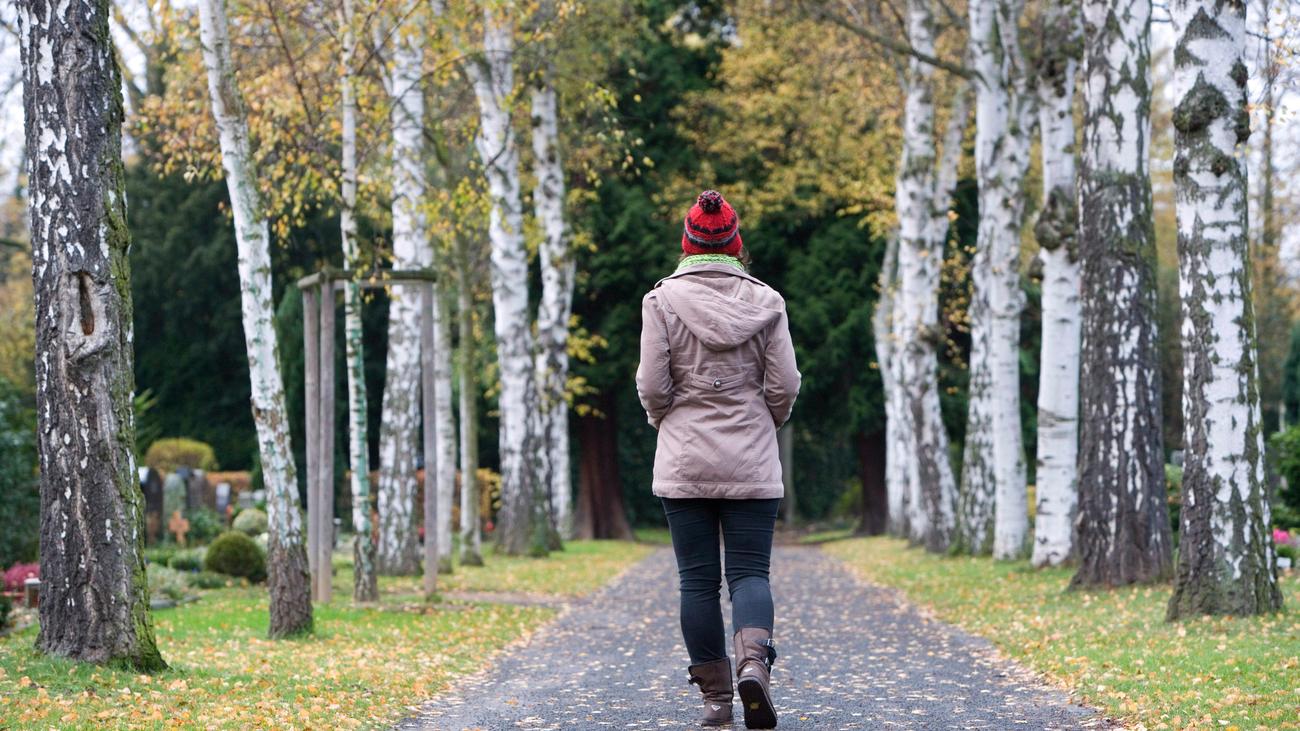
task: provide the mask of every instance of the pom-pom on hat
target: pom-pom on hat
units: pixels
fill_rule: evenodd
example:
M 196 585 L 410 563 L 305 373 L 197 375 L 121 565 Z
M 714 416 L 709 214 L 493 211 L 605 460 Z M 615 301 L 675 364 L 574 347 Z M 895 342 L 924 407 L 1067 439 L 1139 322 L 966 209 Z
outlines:
M 685 218 L 682 248 L 687 255 L 706 254 L 717 254 L 738 255 L 743 245 L 739 230 L 739 220 L 735 211 L 718 191 L 707 190 L 701 193 Z

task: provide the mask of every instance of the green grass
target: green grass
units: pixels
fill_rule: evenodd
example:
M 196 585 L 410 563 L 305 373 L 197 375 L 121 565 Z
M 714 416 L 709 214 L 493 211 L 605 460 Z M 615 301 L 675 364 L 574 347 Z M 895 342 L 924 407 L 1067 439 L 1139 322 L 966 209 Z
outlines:
M 580 596 L 601 587 L 623 569 L 648 555 L 654 546 L 622 541 L 569 541 L 563 551 L 554 552 L 545 560 L 523 557 L 495 556 L 485 545 L 487 566 L 481 567 L 456 565 L 453 573 L 438 575 L 437 590 L 441 594 L 454 596 L 458 592 L 524 594 L 563 597 Z M 380 585 L 381 602 L 398 604 L 421 600 L 423 578 L 417 576 L 389 579 Z M 334 582 L 346 595 L 351 593 L 351 570 L 340 570 Z
M 991 640 L 1005 653 L 1070 688 L 1078 698 L 1126 722 L 1149 729 L 1300 729 L 1300 578 L 1293 572 L 1282 579 L 1288 607 L 1280 614 L 1253 618 L 1207 618 L 1174 624 L 1164 622 L 1165 606 L 1171 591 L 1169 584 L 1104 591 L 1066 592 L 1072 569 L 1033 570 L 1026 562 L 996 562 L 986 558 L 937 557 L 889 538 L 863 538 L 828 544 L 822 549 L 848 563 L 867 580 L 899 589 L 912 601 L 932 608 L 939 617 Z
M 154 613 L 160 650 L 172 668 L 153 677 L 44 657 L 34 652 L 35 627 L 0 640 L 0 729 L 95 728 L 369 728 L 386 726 L 410 713 L 407 708 L 443 690 L 458 677 L 481 669 L 496 651 L 533 630 L 555 614 L 552 608 L 503 604 L 441 602 L 430 605 L 419 599 L 417 578 L 380 578 L 385 601 L 378 606 L 358 607 L 351 603 L 351 571 L 341 569 L 335 577 L 335 597 L 329 606 L 315 606 L 316 634 L 297 640 L 267 641 L 267 601 L 265 587 L 226 588 L 204 592 L 200 601 Z M 478 591 L 521 592 L 571 596 L 594 590 L 651 549 L 634 544 L 613 542 L 573 542 L 546 561 L 488 556 L 486 568 L 460 568 L 455 575 L 440 577 L 440 588 L 465 587 Z
M 806 545 L 812 545 L 841 540 L 852 537 L 856 528 L 851 527 L 833 528 L 815 531 L 799 536 L 798 543 Z
M 635 529 L 635 537 L 638 542 L 657 545 L 671 545 L 671 536 L 668 527 L 640 527 Z

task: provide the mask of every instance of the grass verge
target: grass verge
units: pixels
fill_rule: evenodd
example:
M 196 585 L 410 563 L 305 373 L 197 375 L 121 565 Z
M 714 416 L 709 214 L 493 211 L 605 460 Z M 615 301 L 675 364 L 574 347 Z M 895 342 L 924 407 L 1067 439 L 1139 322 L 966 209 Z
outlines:
M 1294 572 L 1282 579 L 1288 607 L 1281 614 L 1243 619 L 1215 617 L 1174 624 L 1164 622 L 1165 606 L 1172 588 L 1167 584 L 1102 591 L 1066 592 L 1071 569 L 1034 570 L 1025 562 L 996 562 L 988 558 L 941 557 L 908 547 L 904 541 L 887 538 L 860 538 L 825 545 L 822 550 L 845 561 L 866 580 L 900 589 L 909 600 L 932 608 L 940 618 L 987 638 L 1012 658 L 1067 685 L 1079 699 L 1141 729 L 1300 729 L 1300 579 Z
M 306 639 L 267 641 L 267 598 L 264 586 L 224 588 L 204 592 L 200 601 L 153 613 L 160 647 L 171 669 L 153 677 L 50 658 L 34 652 L 35 627 L 0 640 L 0 730 L 61 728 L 365 728 L 386 726 L 410 713 L 407 708 L 443 690 L 458 677 L 479 670 L 495 652 L 553 616 L 555 610 L 543 607 L 474 603 L 422 603 L 413 589 L 409 602 L 382 602 L 377 607 L 351 604 L 351 571 L 339 570 L 332 604 L 315 606 L 316 633 Z M 545 561 L 487 556 L 487 567 L 464 567 L 440 580 L 442 590 L 464 585 L 478 591 L 521 592 L 572 596 L 594 590 L 650 549 L 626 543 L 574 541 Z M 419 578 L 380 578 L 384 597 L 401 599 L 403 586 L 418 587 Z

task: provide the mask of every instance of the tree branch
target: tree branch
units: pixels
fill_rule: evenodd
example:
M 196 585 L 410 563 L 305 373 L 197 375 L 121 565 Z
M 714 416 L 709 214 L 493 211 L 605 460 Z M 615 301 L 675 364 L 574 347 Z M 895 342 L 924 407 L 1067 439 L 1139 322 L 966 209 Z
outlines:
M 813 0 L 809 4 L 812 17 L 829 22 L 883 49 L 899 55 L 908 56 L 964 79 L 973 80 L 979 76 L 974 70 L 919 51 L 903 40 L 885 35 L 874 30 L 852 22 L 837 14 L 826 9 L 823 2 Z

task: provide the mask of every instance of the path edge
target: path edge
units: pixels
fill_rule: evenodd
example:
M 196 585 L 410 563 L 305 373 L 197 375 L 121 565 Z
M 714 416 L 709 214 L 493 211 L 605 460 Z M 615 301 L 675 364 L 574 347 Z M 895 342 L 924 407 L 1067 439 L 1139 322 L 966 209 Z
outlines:
M 506 653 L 527 647 L 539 633 L 549 629 L 579 607 L 594 601 L 620 582 L 635 568 L 651 560 L 662 552 L 669 549 L 665 546 L 655 546 L 646 556 L 625 566 L 596 589 L 580 595 L 562 598 L 557 611 L 549 620 L 532 628 L 494 651 L 484 659 L 483 667 L 471 673 L 457 677 L 443 690 L 416 704 L 403 706 L 408 713 L 400 720 L 390 725 L 391 731 L 417 731 L 428 727 L 422 722 L 430 718 L 426 710 L 444 700 L 455 695 L 459 686 L 483 680 L 495 670 L 496 660 Z
M 909 608 L 924 619 L 942 625 L 948 631 L 968 636 L 979 641 L 990 660 L 1018 676 L 1022 680 L 1031 680 L 1045 686 L 1066 694 L 1069 704 L 1075 707 L 1080 714 L 1091 713 L 1091 718 L 1080 719 L 1086 722 L 1096 721 L 1088 727 L 1110 731 L 1123 731 L 1130 728 L 1121 721 L 1106 714 L 1104 709 L 1084 702 L 1077 689 L 1059 677 L 1035 670 L 1011 657 L 990 639 L 979 633 L 945 619 L 930 605 L 912 601 L 901 589 L 878 582 L 865 575 L 863 571 L 850 563 L 824 550 L 822 545 L 804 546 L 800 544 L 800 549 L 817 551 L 826 558 L 837 564 L 856 582 L 881 592 L 899 606 Z

